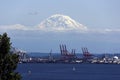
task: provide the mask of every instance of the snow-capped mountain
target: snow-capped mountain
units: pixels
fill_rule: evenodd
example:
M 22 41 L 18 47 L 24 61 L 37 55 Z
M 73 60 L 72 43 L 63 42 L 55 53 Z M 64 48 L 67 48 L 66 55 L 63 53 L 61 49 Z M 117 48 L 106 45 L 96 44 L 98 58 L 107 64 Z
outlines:
M 43 21 L 38 25 L 38 28 L 41 30 L 45 30 L 50 31 L 48 30 L 52 31 L 50 30 L 59 31 L 73 30 L 77 30 L 82 31 L 87 30 L 87 27 L 79 23 L 68 16 L 59 14 L 54 14 L 56 15 L 53 15 L 49 17 Z

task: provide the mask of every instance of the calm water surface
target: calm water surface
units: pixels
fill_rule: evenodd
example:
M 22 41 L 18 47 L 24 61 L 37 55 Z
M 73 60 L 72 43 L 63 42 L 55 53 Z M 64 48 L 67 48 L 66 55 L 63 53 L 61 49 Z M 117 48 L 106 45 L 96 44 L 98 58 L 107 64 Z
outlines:
M 23 77 L 22 80 L 120 80 L 120 65 L 114 64 L 49 64 L 33 63 L 27 63 L 25 64 L 19 64 L 18 67 L 17 71 L 21 73 L 22 77 Z

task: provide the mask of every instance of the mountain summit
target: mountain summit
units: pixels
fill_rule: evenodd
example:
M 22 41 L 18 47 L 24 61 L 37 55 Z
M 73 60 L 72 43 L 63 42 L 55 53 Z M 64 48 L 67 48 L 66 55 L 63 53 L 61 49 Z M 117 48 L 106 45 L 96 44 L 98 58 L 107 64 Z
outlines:
M 87 29 L 88 28 L 83 25 L 77 22 L 68 16 L 59 14 L 54 14 L 56 15 L 53 15 L 49 17 L 43 21 L 38 25 L 39 29 L 44 30 L 49 30 L 60 31 L 73 30 L 77 30 L 82 31 Z

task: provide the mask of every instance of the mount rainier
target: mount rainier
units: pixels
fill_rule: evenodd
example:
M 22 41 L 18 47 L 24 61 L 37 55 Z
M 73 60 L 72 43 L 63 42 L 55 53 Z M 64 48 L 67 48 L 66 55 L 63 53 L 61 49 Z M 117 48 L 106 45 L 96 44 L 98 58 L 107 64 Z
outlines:
M 41 30 L 54 31 L 63 31 L 70 30 L 68 31 L 75 30 L 83 31 L 87 30 L 87 27 L 79 23 L 68 16 L 59 14 L 54 14 L 56 15 L 53 15 L 42 21 L 38 26 L 39 29 Z

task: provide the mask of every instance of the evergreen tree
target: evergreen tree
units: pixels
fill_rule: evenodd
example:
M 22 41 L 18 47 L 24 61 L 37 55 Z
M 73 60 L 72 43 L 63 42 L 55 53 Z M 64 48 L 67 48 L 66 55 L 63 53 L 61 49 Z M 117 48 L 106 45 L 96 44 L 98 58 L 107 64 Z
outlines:
M 7 33 L 2 34 L 4 35 L 0 35 L 0 80 L 21 80 L 21 75 L 17 72 L 15 72 L 16 67 L 17 69 L 17 63 L 18 65 L 19 57 L 18 59 L 19 56 L 15 54 L 11 54 L 10 51 L 10 45 L 11 47 L 10 39 L 7 35 Z

